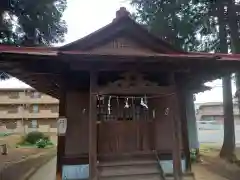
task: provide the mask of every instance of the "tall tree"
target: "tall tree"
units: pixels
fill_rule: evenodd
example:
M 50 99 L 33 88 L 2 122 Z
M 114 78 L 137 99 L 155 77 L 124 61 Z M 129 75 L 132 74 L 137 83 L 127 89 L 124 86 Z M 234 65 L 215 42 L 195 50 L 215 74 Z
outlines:
M 176 46 L 182 48 L 187 51 L 203 51 L 207 52 L 212 51 L 217 52 L 228 53 L 229 45 L 228 47 L 229 39 L 228 39 L 230 26 L 230 19 L 226 20 L 228 12 L 226 7 L 230 5 L 227 0 L 183 0 L 179 1 L 165 0 L 132 0 L 132 4 L 136 6 L 138 17 L 142 23 L 146 24 L 152 32 L 154 32 L 164 39 Z M 228 107 L 225 107 L 226 116 L 224 123 L 224 141 L 221 153 L 221 157 L 233 157 L 235 146 L 235 134 L 232 128 L 234 125 L 234 120 L 232 114 L 230 99 L 227 100 L 227 96 L 231 96 L 229 93 L 229 80 L 230 76 L 223 77 L 224 101 Z
M 35 1 L 31 0 L 1 0 L 0 5 L 0 43 L 14 44 L 21 45 L 50 45 L 54 43 L 62 42 L 64 39 L 64 35 L 66 32 L 66 24 L 64 20 L 62 20 L 62 15 L 66 7 L 66 0 L 39 0 Z
M 240 2 L 238 1 L 232 0 L 228 2 L 228 4 L 227 8 L 229 13 L 228 14 L 229 28 L 230 37 L 231 45 L 231 52 L 234 53 L 240 53 L 240 44 L 239 19 L 238 15 L 240 12 L 240 8 L 239 10 L 240 4 Z M 240 113 L 240 72 L 236 72 L 235 75 L 236 92 L 235 95 L 237 97 L 238 101 L 238 108 Z
M 161 38 L 169 42 L 175 46 L 183 49 L 187 51 L 210 51 L 214 49 L 216 45 L 217 35 L 217 29 L 216 22 L 213 16 L 208 16 L 209 7 L 208 9 L 209 3 L 201 2 L 197 2 L 193 0 L 175 0 L 177 1 L 171 0 L 132 0 L 132 5 L 135 7 L 137 20 L 141 23 L 145 24 L 149 29 L 149 30 L 157 35 Z
M 225 159 L 231 161 L 231 162 L 236 160 L 235 151 L 235 132 L 233 110 L 232 92 L 231 83 L 231 75 L 227 75 L 222 79 L 223 89 L 223 99 L 224 119 L 224 135 L 223 144 L 220 153 L 220 157 Z
M 231 161 L 236 158 L 235 155 L 235 133 L 234 126 L 233 105 L 232 96 L 231 79 L 231 75 L 227 75 L 222 78 L 223 90 L 223 99 L 224 119 L 224 136 L 222 148 L 220 152 L 220 157 L 224 158 Z M 217 9 L 216 13 L 218 18 L 219 24 L 219 36 L 220 42 L 219 51 L 223 53 L 228 53 L 229 48 L 227 38 L 228 34 L 227 29 L 229 22 L 228 20 L 227 22 L 227 15 L 229 11 L 226 7 L 226 1 L 222 1 L 217 3 L 216 5 Z

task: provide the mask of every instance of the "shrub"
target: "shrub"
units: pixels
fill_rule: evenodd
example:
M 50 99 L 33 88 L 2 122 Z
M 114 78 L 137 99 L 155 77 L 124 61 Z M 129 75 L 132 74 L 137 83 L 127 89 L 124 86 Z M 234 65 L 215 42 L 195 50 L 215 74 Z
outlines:
M 47 145 L 47 141 L 43 139 L 41 139 L 37 141 L 36 144 L 38 148 L 45 148 Z
M 44 139 L 45 135 L 41 132 L 36 132 L 38 131 L 34 132 L 31 132 L 26 135 L 25 140 L 25 141 L 30 143 L 31 144 L 36 144 L 38 140 L 39 142 L 40 139 Z
M 46 141 L 50 141 L 50 137 L 46 135 L 42 138 Z
M 196 162 L 197 160 L 197 155 L 196 150 L 191 150 L 190 153 L 190 157 L 192 162 Z

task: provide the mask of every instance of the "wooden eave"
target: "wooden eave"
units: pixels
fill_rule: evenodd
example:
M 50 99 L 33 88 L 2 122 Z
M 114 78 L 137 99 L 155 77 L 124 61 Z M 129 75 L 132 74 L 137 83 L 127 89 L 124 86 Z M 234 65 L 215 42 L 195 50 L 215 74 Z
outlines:
M 0 68 L 7 73 L 12 75 L 23 81 L 32 87 L 36 89 L 41 92 L 43 92 L 57 98 L 59 97 L 59 90 L 56 84 L 59 83 L 59 79 L 54 70 L 51 65 L 53 61 L 57 60 L 57 53 L 56 48 L 28 47 L 24 47 L 4 46 L 0 45 Z M 34 67 L 39 67 L 39 69 L 45 69 L 46 72 L 36 71 Z
M 203 54 L 205 55 L 197 54 L 183 54 L 179 53 L 175 54 L 147 52 L 137 52 L 139 53 L 131 52 L 126 52 L 121 51 L 117 52 L 117 51 L 113 53 L 112 51 L 105 51 L 104 53 L 98 52 L 95 53 L 90 51 L 76 51 L 70 50 L 72 51 L 58 51 L 58 52 L 59 55 L 63 55 L 71 57 L 71 56 L 74 57 L 74 56 L 81 59 L 82 58 L 97 58 L 95 59 L 102 57 L 101 60 L 105 61 L 104 60 L 103 58 L 115 58 L 113 57 L 125 59 L 139 58 L 139 59 L 143 58 L 143 59 L 147 58 L 149 63 L 151 59 L 160 60 L 161 60 L 161 58 L 167 59 L 184 60 L 190 59 L 195 60 L 207 60 L 205 61 L 212 60 L 216 60 L 220 57 L 214 55 L 214 54 L 209 55 Z
M 56 98 L 60 97 L 59 96 L 59 88 L 57 84 L 60 83 L 60 79 L 59 74 L 62 74 L 63 69 L 58 70 L 58 72 L 53 69 L 54 65 L 65 64 L 70 64 L 76 62 L 81 65 L 85 62 L 86 63 L 108 62 L 115 63 L 128 62 L 132 59 L 133 64 L 140 62 L 144 64 L 159 63 L 164 63 L 168 62 L 171 64 L 175 64 L 177 61 L 180 66 L 184 64 L 188 64 L 191 62 L 197 66 L 201 64 L 201 70 L 195 73 L 187 72 L 188 76 L 194 76 L 188 80 L 195 83 L 193 85 L 191 88 L 195 91 L 193 92 L 197 92 L 207 89 L 199 85 L 204 82 L 215 78 L 217 75 L 210 76 L 211 73 L 216 74 L 210 70 L 215 66 L 216 62 L 219 65 L 226 63 L 230 64 L 234 64 L 234 68 L 236 68 L 235 64 L 240 65 L 239 58 L 238 56 L 234 57 L 233 55 L 223 55 L 222 57 L 211 54 L 164 54 L 156 53 L 153 55 L 148 54 L 136 56 L 137 55 L 104 55 L 94 54 L 83 52 L 77 51 L 79 52 L 67 51 L 54 53 L 50 54 L 41 52 L 42 53 L 27 53 L 20 52 L 22 53 L 14 52 L 18 50 L 14 49 L 16 50 L 9 52 L 0 52 L 0 56 L 1 60 L 0 65 L 6 72 L 15 76 L 28 84 L 39 91 L 46 93 Z M 29 72 L 23 68 L 27 65 L 33 65 L 44 69 L 44 71 L 40 69 L 39 71 L 33 70 L 33 72 Z M 203 77 L 202 71 L 204 69 L 210 73 Z M 8 63 L 7 67 L 2 66 L 1 63 Z M 47 65 L 48 69 L 44 68 L 43 64 Z M 212 66 L 207 66 L 205 69 L 206 64 L 212 64 Z M 24 66 L 24 67 L 18 65 L 18 63 Z

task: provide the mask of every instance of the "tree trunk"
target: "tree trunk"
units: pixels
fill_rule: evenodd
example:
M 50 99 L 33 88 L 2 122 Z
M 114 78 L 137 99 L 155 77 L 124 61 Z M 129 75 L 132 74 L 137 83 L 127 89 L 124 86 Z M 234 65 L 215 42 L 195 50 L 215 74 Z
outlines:
M 237 99 L 239 112 L 240 112 L 240 72 L 237 72 L 235 75 L 235 81 L 236 87 L 236 91 L 235 95 Z
M 235 1 L 229 1 L 228 8 L 228 22 L 230 30 L 231 46 L 232 53 L 240 53 L 240 46 L 239 29 L 238 22 L 239 20 L 237 16 L 237 10 L 236 6 Z M 240 72 L 236 72 L 235 76 L 236 84 L 236 92 L 235 94 L 238 100 L 238 108 L 240 113 Z
M 223 85 L 223 98 L 224 118 L 224 139 L 222 148 L 220 153 L 220 157 L 226 159 L 230 161 L 234 161 L 236 160 L 235 153 L 235 133 L 234 122 L 233 109 L 232 94 L 231 81 L 231 77 L 232 76 L 228 75 L 222 78 L 224 79 L 222 81 Z
M 236 159 L 235 158 L 235 138 L 234 123 L 233 108 L 232 95 L 231 80 L 231 76 L 230 74 L 222 78 L 223 88 L 223 98 L 224 118 L 224 136 L 223 145 L 220 153 L 220 157 L 231 161 Z M 219 3 L 218 9 L 217 11 L 219 23 L 219 32 L 220 44 L 219 51 L 222 53 L 228 53 L 227 35 L 226 26 L 226 14 L 227 14 L 223 3 Z

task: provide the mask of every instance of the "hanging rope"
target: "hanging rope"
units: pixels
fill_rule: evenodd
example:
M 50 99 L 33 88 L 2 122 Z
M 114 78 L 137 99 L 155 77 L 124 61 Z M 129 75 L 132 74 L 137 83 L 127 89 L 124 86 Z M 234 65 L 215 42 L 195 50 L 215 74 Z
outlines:
M 135 98 L 133 99 L 138 99 L 142 100 L 140 99 L 146 99 L 144 100 L 154 98 L 159 98 L 171 96 L 175 95 L 175 93 L 171 93 L 171 94 L 158 95 L 146 96 L 147 95 L 141 96 L 125 96 L 119 95 L 121 96 L 113 95 L 106 95 L 96 94 L 97 97 L 102 97 L 107 98 L 112 97 L 110 98 L 125 99 L 130 99 Z
M 108 99 L 107 108 L 107 114 L 110 115 L 111 113 L 111 101 L 112 99 L 116 99 L 117 104 L 117 108 L 119 111 L 120 107 L 119 100 L 124 99 L 124 107 L 122 108 L 126 109 L 130 108 L 129 99 L 132 99 L 132 108 L 134 108 L 134 100 L 140 99 L 140 105 L 144 107 L 145 109 L 149 109 L 148 104 L 148 103 L 147 99 L 156 98 L 154 99 L 159 98 L 166 97 L 175 95 L 175 93 L 170 93 L 172 94 L 157 95 L 149 96 L 143 95 L 145 96 L 125 96 L 107 95 L 100 95 L 98 94 L 96 95 L 99 102 L 103 102 L 101 103 L 104 104 L 104 99 Z M 164 115 L 167 116 L 169 115 L 170 108 L 168 107 L 166 107 L 164 111 Z M 155 116 L 155 108 L 153 114 L 153 116 Z

